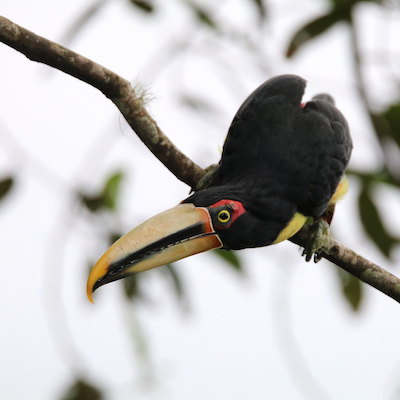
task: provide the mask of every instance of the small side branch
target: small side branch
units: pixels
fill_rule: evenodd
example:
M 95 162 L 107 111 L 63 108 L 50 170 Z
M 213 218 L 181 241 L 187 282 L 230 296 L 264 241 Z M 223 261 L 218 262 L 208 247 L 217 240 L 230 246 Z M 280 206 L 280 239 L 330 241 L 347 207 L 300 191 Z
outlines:
M 148 148 L 176 177 L 193 188 L 205 174 L 205 171 L 178 150 L 161 130 L 145 108 L 142 102 L 128 81 L 102 66 L 58 44 L 37 35 L 0 16 L 0 41 L 6 44 L 27 56 L 29 59 L 49 65 L 81 80 L 98 89 L 116 105 L 128 123 Z M 336 241 L 332 241 L 331 246 L 322 256 L 400 303 L 400 279 Z M 305 227 L 290 241 L 303 247 L 308 242 L 309 234 Z

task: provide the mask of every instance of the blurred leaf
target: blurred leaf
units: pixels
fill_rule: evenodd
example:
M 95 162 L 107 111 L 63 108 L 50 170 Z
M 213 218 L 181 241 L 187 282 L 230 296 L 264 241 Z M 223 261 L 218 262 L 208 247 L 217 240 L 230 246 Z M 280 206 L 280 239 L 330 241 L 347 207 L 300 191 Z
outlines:
M 124 278 L 122 281 L 124 292 L 127 299 L 132 300 L 141 296 L 141 294 L 139 284 L 139 278 L 138 274 L 135 273 Z
M 79 33 L 88 23 L 91 20 L 95 17 L 107 2 L 109 0 L 97 0 L 88 6 L 82 13 L 73 23 L 67 31 L 63 36 L 61 42 L 65 45 L 69 44 Z
M 108 235 L 109 246 L 110 245 L 112 244 L 122 236 L 124 235 L 119 232 L 110 232 Z
M 357 2 L 360 0 L 330 0 L 330 1 L 334 7 L 338 7 L 342 8 L 343 7 L 347 7 L 349 8 Z
M 131 4 L 135 6 L 141 10 L 147 13 L 152 13 L 154 10 L 154 5 L 151 1 L 143 0 L 129 0 Z
M 123 177 L 124 176 L 122 172 L 118 172 L 111 175 L 106 181 L 103 191 L 104 202 L 104 206 L 110 210 L 115 210 L 117 202 L 118 197 L 120 192 L 120 188 Z
M 308 23 L 293 35 L 286 52 L 286 57 L 290 58 L 306 43 L 311 40 L 315 38 L 326 31 L 338 22 L 343 21 L 348 21 L 349 17 L 350 7 L 338 7 L 333 9 L 330 13 L 317 18 L 314 20 Z
M 172 284 L 173 290 L 179 301 L 184 300 L 185 296 L 184 285 L 180 276 L 172 264 L 168 264 L 157 269 L 166 276 Z M 141 276 L 145 276 L 138 273 L 124 278 L 121 282 L 123 284 L 124 294 L 128 300 L 134 300 L 139 298 L 143 298 L 143 293 L 141 289 L 139 280 Z
M 250 2 L 254 4 L 257 9 L 259 14 L 260 20 L 264 20 L 267 14 L 267 9 L 265 4 L 263 0 L 250 0 Z
M 209 113 L 215 113 L 215 108 L 211 106 L 211 105 L 208 100 L 202 99 L 201 97 L 194 95 L 187 94 L 183 94 L 180 96 L 180 100 L 183 105 L 192 109 L 196 111 L 201 111 Z
M 228 250 L 230 251 L 218 249 L 217 250 L 213 250 L 212 253 L 216 255 L 223 260 L 231 267 L 237 271 L 242 273 L 243 272 L 244 272 L 241 260 L 236 251 Z
M 214 30 L 218 30 L 218 26 L 214 19 L 213 19 L 211 15 L 206 9 L 191 1 L 188 1 L 187 3 L 194 13 L 198 21 L 204 25 Z
M 400 146 L 400 103 L 396 103 L 398 104 L 393 104 L 384 112 L 383 116 L 386 120 L 390 128 L 391 133 L 390 131 L 392 137 L 399 146 Z
M 359 311 L 363 298 L 363 288 L 362 283 L 360 280 L 341 268 L 336 268 L 341 285 L 341 289 L 346 301 L 354 312 Z
M 178 273 L 173 265 L 174 264 L 168 264 L 161 268 L 161 270 L 162 270 L 168 274 L 172 283 L 174 291 L 178 299 L 178 300 L 182 300 L 185 296 L 184 286 L 181 278 L 179 273 Z
M 397 240 L 389 234 L 384 226 L 378 211 L 370 195 L 369 187 L 364 185 L 360 193 L 358 201 L 359 205 L 360 218 L 365 231 L 369 237 L 386 257 L 390 258 L 392 248 L 397 244 Z
M 384 169 L 374 172 L 367 172 L 350 169 L 346 169 L 346 174 L 349 176 L 353 176 L 359 179 L 363 182 L 363 185 L 372 185 L 376 183 L 382 183 L 395 186 L 398 189 L 398 184 L 388 172 L 386 169 Z
M 341 7 L 352 7 L 358 3 L 365 2 L 369 2 L 380 3 L 383 1 L 381 0 L 331 0 L 331 2 L 334 6 Z
M 14 181 L 13 177 L 8 177 L 6 178 L 2 178 L 4 179 L 0 180 L 0 200 L 1 200 L 8 194 L 12 187 L 14 183 Z
M 81 200 L 84 204 L 90 211 L 95 212 L 99 210 L 104 207 L 104 199 L 102 195 L 91 196 L 83 195 L 85 194 L 80 194 L 80 198 Z
M 78 193 L 81 200 L 88 209 L 93 212 L 96 212 L 103 209 L 107 209 L 113 212 L 116 208 L 117 202 L 120 192 L 120 188 L 122 180 L 124 176 L 122 172 L 118 172 L 109 176 L 106 180 L 100 193 L 93 195 L 88 195 L 84 193 Z
M 86 381 L 81 379 L 77 379 L 67 390 L 65 394 L 62 396 L 62 400 L 100 400 L 104 399 L 104 398 L 100 390 L 91 384 Z

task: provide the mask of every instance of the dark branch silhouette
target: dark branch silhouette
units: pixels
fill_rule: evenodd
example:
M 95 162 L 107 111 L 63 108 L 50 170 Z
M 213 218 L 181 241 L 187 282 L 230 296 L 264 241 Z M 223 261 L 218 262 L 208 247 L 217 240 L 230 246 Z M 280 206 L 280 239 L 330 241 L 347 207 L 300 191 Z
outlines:
M 179 179 L 191 187 L 195 187 L 201 178 L 205 176 L 205 171 L 183 154 L 167 137 L 161 130 L 145 108 L 142 100 L 136 93 L 130 82 L 102 66 L 54 42 L 50 41 L 31 32 L 5 18 L 0 16 L 0 41 L 22 53 L 32 60 L 49 65 L 81 80 L 98 89 L 116 105 L 128 123 L 151 152 Z M 321 256 L 330 261 L 399 302 L 400 302 L 400 279 L 387 271 L 337 242 L 333 240 Z M 307 226 L 291 239 L 291 241 L 305 248 L 310 236 Z

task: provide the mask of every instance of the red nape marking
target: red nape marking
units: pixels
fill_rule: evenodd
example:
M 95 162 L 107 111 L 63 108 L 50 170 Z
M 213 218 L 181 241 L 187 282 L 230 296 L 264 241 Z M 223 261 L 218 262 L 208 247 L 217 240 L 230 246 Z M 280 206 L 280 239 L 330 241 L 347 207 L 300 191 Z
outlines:
M 215 208 L 213 207 L 228 206 L 233 210 L 233 211 L 231 215 L 231 219 L 229 225 L 229 226 L 239 217 L 243 214 L 247 212 L 242 203 L 238 201 L 225 199 L 219 201 L 209 207 Z
M 301 103 L 300 106 L 302 108 L 304 108 L 306 105 L 306 103 Z

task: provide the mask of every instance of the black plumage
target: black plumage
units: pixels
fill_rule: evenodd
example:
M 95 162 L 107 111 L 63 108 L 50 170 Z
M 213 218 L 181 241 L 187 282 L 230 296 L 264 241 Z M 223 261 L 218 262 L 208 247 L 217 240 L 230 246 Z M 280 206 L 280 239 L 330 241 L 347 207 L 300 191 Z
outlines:
M 268 80 L 253 92 L 244 102 L 236 114 L 229 129 L 214 182 L 214 186 L 197 192 L 184 201 L 206 207 L 222 199 L 240 200 L 248 212 L 237 220 L 230 229 L 219 232 L 225 248 L 239 248 L 263 246 L 272 243 L 289 222 L 296 212 L 315 218 L 320 217 L 327 208 L 330 200 L 343 176 L 351 154 L 352 143 L 347 122 L 329 95 L 316 96 L 306 104 L 301 103 L 306 83 L 302 78 L 292 75 L 283 75 Z
M 88 297 L 91 302 L 93 291 L 100 286 L 135 273 L 158 267 L 201 252 L 216 248 L 235 249 L 264 246 L 288 239 L 301 229 L 309 216 L 319 220 L 315 227 L 325 226 L 332 214 L 332 196 L 337 192 L 343 194 L 346 185 L 340 183 L 349 160 L 352 145 L 346 120 L 333 104 L 333 99 L 328 95 L 318 95 L 305 105 L 301 103 L 306 81 L 296 76 L 284 75 L 269 80 L 253 92 L 245 101 L 236 114 L 229 129 L 218 168 L 211 179 L 212 185 L 195 193 L 178 205 L 151 218 L 124 235 L 107 250 L 92 269 L 88 279 L 87 288 Z M 310 246 L 306 248 L 307 258 L 314 254 L 318 260 L 321 241 L 316 234 Z M 317 228 L 316 233 L 324 231 Z

